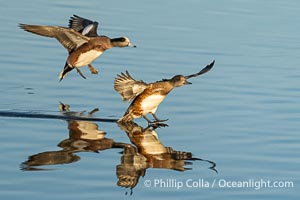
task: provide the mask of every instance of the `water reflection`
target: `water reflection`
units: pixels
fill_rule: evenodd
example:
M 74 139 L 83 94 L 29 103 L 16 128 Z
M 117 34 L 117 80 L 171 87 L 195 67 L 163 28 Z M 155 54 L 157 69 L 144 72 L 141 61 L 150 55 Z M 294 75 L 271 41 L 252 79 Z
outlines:
M 151 125 L 146 128 L 144 128 L 133 122 L 126 123 L 120 124 L 119 123 L 119 127 L 126 132 L 130 140 L 137 148 L 138 153 L 144 156 L 147 161 L 147 168 L 162 168 L 175 170 L 180 171 L 184 171 L 190 168 L 185 168 L 186 163 L 185 160 L 194 160 L 191 152 L 174 151 L 172 147 L 167 147 L 162 144 L 158 137 L 156 130 L 159 126 L 151 126 Z
M 61 149 L 57 151 L 48 151 L 29 156 L 28 160 L 22 163 L 21 168 L 26 171 L 33 170 L 48 170 L 43 167 L 50 165 L 67 164 L 79 161 L 80 157 L 75 153 L 82 152 L 97 152 L 107 150 L 113 148 L 119 148 L 123 149 L 120 163 L 116 167 L 116 174 L 118 179 L 117 184 L 118 186 L 128 188 L 130 189 L 130 194 L 132 194 L 133 188 L 138 184 L 140 177 L 144 177 L 147 169 L 152 168 L 171 169 L 169 170 L 183 171 L 190 170 L 193 163 L 192 161 L 199 161 L 208 162 L 210 165 L 210 169 L 216 172 L 216 165 L 214 162 L 194 157 L 191 152 L 179 151 L 175 150 L 171 147 L 166 147 L 159 139 L 157 132 L 158 128 L 167 127 L 166 124 L 159 123 L 150 125 L 145 128 L 133 122 L 121 123 L 123 122 L 118 123 L 119 128 L 124 131 L 130 140 L 131 144 L 119 142 L 115 142 L 112 138 L 106 138 L 106 132 L 100 129 L 98 125 L 94 122 L 89 121 L 77 120 L 67 120 L 69 134 L 68 138 L 61 141 L 58 145 Z M 82 118 L 86 117 L 91 118 L 93 114 L 99 110 L 95 109 L 90 112 L 76 112 L 70 111 L 70 106 L 66 104 L 60 103 L 59 108 L 63 115 L 80 117 Z
M 140 177 L 144 177 L 146 173 L 146 169 L 151 168 L 157 168 L 175 170 L 180 171 L 184 171 L 192 169 L 185 166 L 189 165 L 193 165 L 191 161 L 198 160 L 207 162 L 211 164 L 210 168 L 216 172 L 216 164 L 211 161 L 193 157 L 192 152 L 176 151 L 171 147 L 167 147 L 162 144 L 158 137 L 156 130 L 161 127 L 166 127 L 166 124 L 161 124 L 149 125 L 148 127 L 144 128 L 135 123 L 133 121 L 124 123 L 120 122 L 118 124 L 121 129 L 125 131 L 130 140 L 133 145 L 128 146 L 124 147 L 123 154 L 121 158 L 121 164 L 117 165 L 118 186 L 130 188 L 132 194 L 132 189 L 136 186 Z
M 67 120 L 69 133 L 69 137 L 61 141 L 57 146 L 63 149 L 62 150 L 56 151 L 50 151 L 44 152 L 29 156 L 28 160 L 22 163 L 21 168 L 24 170 L 46 170 L 43 168 L 36 168 L 37 166 L 41 166 L 63 164 L 67 164 L 79 161 L 80 157 L 73 153 L 84 152 L 97 152 L 113 148 L 122 148 L 125 144 L 116 142 L 112 139 L 105 137 L 106 133 L 105 131 L 99 130 L 99 126 L 96 123 L 88 121 L 72 120 Z M 79 112 L 74 112 L 70 111 L 70 106 L 66 104 L 60 103 L 59 109 L 64 115 L 82 117 L 92 117 L 93 113 L 97 112 L 98 108 L 94 109 L 85 116 L 85 111 Z

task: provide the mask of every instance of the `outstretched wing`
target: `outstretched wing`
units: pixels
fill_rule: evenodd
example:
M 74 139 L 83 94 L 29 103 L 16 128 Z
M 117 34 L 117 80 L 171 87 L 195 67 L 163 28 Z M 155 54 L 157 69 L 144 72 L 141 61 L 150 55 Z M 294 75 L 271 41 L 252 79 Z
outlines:
M 191 75 L 185 76 L 186 80 L 187 79 L 198 76 L 207 72 L 211 70 L 214 65 L 215 61 L 214 59 L 214 61 L 205 67 L 199 72 Z
M 48 37 L 55 38 L 70 52 L 85 43 L 89 41 L 90 38 L 87 37 L 72 29 L 56 26 L 45 26 L 35 25 L 19 24 L 19 27 L 24 30 L 38 35 Z
M 117 75 L 114 82 L 114 88 L 122 97 L 124 102 L 125 101 L 132 101 L 132 100 L 146 89 L 147 85 L 145 82 L 141 81 L 142 80 L 137 81 L 131 77 L 127 70 L 125 74 L 123 73 Z
M 80 33 L 83 35 L 90 37 L 96 37 L 98 36 L 97 31 L 98 26 L 98 22 L 87 19 L 77 16 L 79 15 L 74 15 L 70 18 L 69 23 L 69 28 L 71 28 Z

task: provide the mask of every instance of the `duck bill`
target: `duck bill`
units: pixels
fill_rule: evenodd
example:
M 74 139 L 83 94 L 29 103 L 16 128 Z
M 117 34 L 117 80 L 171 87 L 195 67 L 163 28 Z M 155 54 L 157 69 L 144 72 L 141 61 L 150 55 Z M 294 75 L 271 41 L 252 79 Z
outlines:
M 131 43 L 130 44 L 129 42 L 128 47 L 131 47 L 136 48 L 136 45 L 135 45 Z
M 188 84 L 192 84 L 192 83 L 186 80 L 185 82 L 186 86 Z

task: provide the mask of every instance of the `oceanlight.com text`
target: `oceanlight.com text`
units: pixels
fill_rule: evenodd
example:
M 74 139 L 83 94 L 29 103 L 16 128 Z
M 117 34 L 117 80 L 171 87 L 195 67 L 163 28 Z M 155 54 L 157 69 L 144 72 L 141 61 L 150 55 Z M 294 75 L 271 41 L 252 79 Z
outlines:
M 144 181 L 144 186 L 150 188 L 148 187 L 159 188 L 174 188 L 178 190 L 182 188 L 238 188 L 248 188 L 256 190 L 259 190 L 263 188 L 293 188 L 294 186 L 294 182 L 289 180 L 273 180 L 257 179 L 237 180 L 215 179 L 211 180 L 199 179 L 188 179 L 184 180 L 170 179 L 147 179 L 145 180 Z

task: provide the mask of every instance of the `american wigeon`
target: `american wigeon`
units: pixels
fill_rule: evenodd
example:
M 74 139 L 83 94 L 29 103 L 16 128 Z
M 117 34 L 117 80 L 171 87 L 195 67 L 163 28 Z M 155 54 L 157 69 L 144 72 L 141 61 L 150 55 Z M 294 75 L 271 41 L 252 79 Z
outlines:
M 131 121 L 135 118 L 143 117 L 150 123 L 156 123 L 161 122 L 166 120 L 159 120 L 155 114 L 158 107 L 170 91 L 174 89 L 175 87 L 179 87 L 187 84 L 191 84 L 187 79 L 198 76 L 207 72 L 213 67 L 215 60 L 212 63 L 208 65 L 199 72 L 188 76 L 177 75 L 170 79 L 163 79 L 163 80 L 148 84 L 142 81 L 143 80 L 136 81 L 128 72 L 119 74 L 115 79 L 114 84 L 114 88 L 122 97 L 124 101 L 132 101 L 126 112 L 123 117 L 119 119 L 119 122 Z M 155 120 L 156 121 L 152 122 L 145 116 L 151 113 Z
M 73 19 L 70 26 L 73 28 L 69 28 L 57 26 L 47 26 L 35 25 L 19 24 L 19 27 L 26 31 L 42 36 L 54 38 L 56 39 L 68 50 L 69 54 L 64 68 L 62 72 L 60 73 L 59 78 L 60 81 L 72 70 L 75 68 L 82 77 L 85 78 L 79 68 L 87 65 L 92 73 L 96 74 L 98 72 L 91 64 L 94 60 L 100 56 L 105 50 L 115 47 L 137 47 L 133 45 L 127 37 L 112 38 L 112 39 L 106 36 L 98 36 L 95 28 L 97 28 L 97 23 L 87 20 L 91 22 L 86 21 L 87 19 L 77 17 Z

